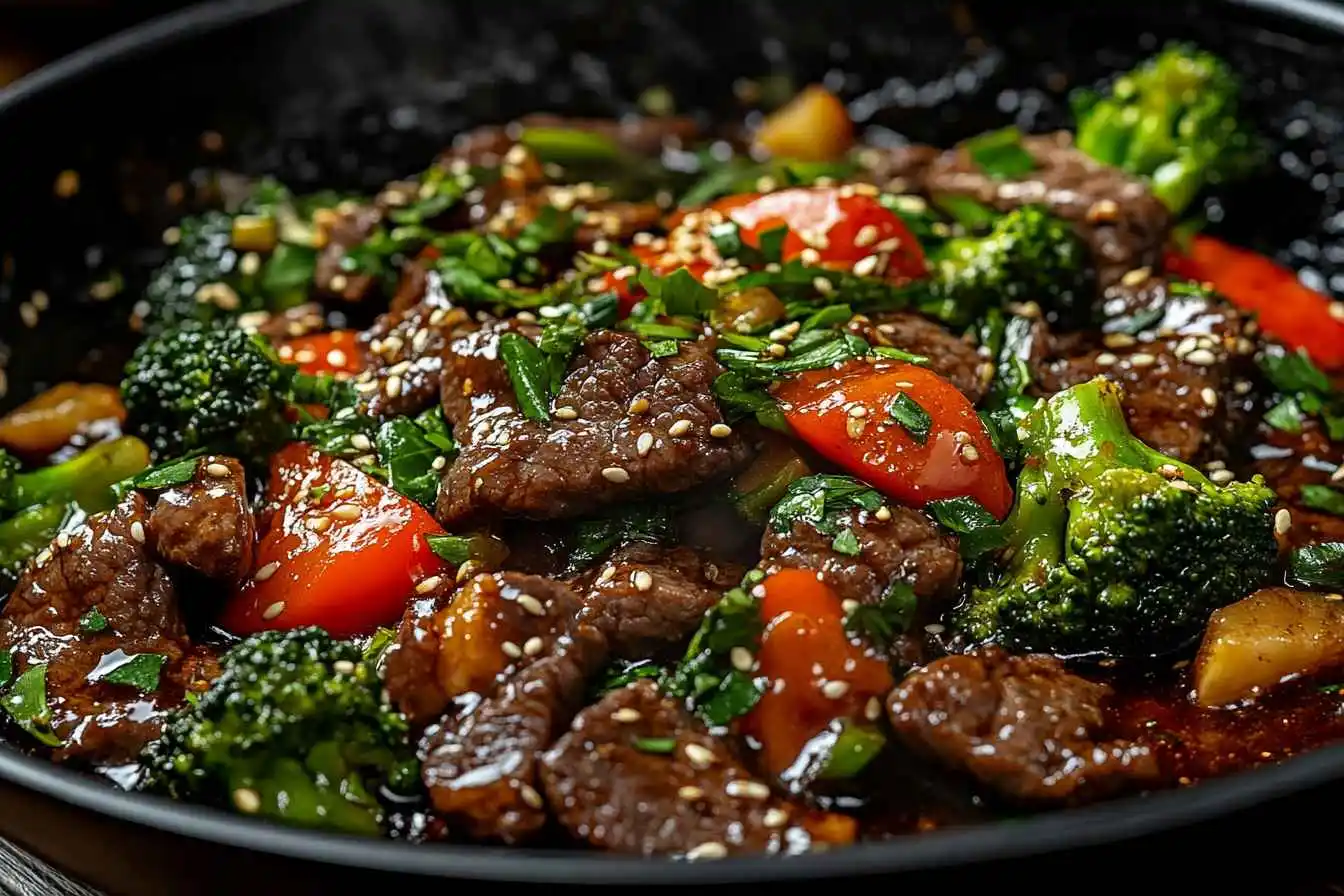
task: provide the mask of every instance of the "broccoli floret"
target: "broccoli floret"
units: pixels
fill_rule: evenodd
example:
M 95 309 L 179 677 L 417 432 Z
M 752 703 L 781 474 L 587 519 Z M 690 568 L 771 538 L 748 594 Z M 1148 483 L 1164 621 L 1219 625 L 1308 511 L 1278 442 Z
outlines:
M 1263 145 L 1240 112 L 1240 82 L 1224 60 L 1190 44 L 1175 43 L 1115 80 L 1107 93 L 1084 89 L 1073 95 L 1073 109 L 1077 124 L 1076 145 L 1083 152 L 1097 160 L 1150 179 L 1154 194 L 1176 214 L 1180 214 L 1206 185 L 1232 180 L 1253 171 L 1263 160 Z
M 1211 611 L 1235 601 L 1269 580 L 1276 568 L 1277 550 L 1271 510 L 1276 498 L 1260 478 L 1218 487 L 1193 467 L 1165 456 L 1133 436 L 1126 424 L 1118 385 L 1099 377 L 1054 395 L 1027 415 L 1021 427 L 1026 460 L 1018 482 L 1016 505 L 1006 523 L 1009 539 L 994 584 L 975 588 L 958 612 L 960 626 L 973 640 L 1001 642 L 1012 649 L 1127 657 L 1159 655 L 1183 645 L 1201 629 Z
M 143 341 L 127 365 L 121 390 L 129 421 L 149 444 L 157 460 L 205 450 L 230 454 L 251 463 L 260 462 L 287 440 L 293 427 L 286 413 L 292 405 L 327 404 L 337 386 L 332 378 L 301 374 L 295 366 L 282 363 L 263 337 L 229 326 L 209 326 L 188 322 Z
M 1087 251 L 1070 226 L 1039 206 L 1024 206 L 996 218 L 989 233 L 983 236 L 961 236 L 946 241 L 937 254 L 936 290 L 943 307 L 933 313 L 944 320 L 968 323 L 986 310 L 1007 303 L 1036 302 L 1051 319 L 1073 319 L 1090 307 L 1096 293 L 1094 275 Z
M 383 812 L 375 794 L 382 785 L 399 792 L 418 779 L 405 719 L 387 702 L 378 674 L 355 643 L 334 640 L 321 629 L 311 627 L 291 631 L 262 633 L 236 644 L 221 659 L 221 674 L 195 702 L 184 705 L 170 716 L 161 738 L 148 746 L 142 758 L 146 770 L 140 789 L 219 806 L 299 826 L 373 835 L 380 833 Z
M 149 463 L 149 448 L 137 438 L 125 436 L 90 447 L 76 457 L 59 464 L 27 472 L 21 472 L 18 462 L 0 450 L 0 596 L 8 593 L 31 558 L 50 543 L 68 522 L 111 508 L 116 502 L 115 484 L 142 471 Z

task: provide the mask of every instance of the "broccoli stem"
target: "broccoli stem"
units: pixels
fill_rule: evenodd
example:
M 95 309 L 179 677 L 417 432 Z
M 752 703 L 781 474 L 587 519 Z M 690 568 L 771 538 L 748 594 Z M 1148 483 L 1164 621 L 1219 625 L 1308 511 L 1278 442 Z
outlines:
M 116 483 L 140 472 L 150 464 L 149 449 L 140 439 L 127 436 L 98 444 L 63 463 L 15 476 L 11 510 L 53 503 L 75 502 L 88 513 L 100 512 L 113 506 L 116 500 L 111 487 Z

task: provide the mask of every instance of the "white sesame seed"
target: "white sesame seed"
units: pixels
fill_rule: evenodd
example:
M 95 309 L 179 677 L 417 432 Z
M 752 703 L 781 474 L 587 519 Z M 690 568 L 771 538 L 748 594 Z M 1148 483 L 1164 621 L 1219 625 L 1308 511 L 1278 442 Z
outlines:
M 1180 490 L 1191 493 L 1197 493 L 1197 489 L 1188 482 L 1182 479 L 1178 479 L 1171 482 L 1172 486 Z
M 544 616 L 546 612 L 544 607 L 540 601 L 532 595 L 526 594 L 520 594 L 516 599 L 518 604 L 528 613 L 535 616 Z
M 1333 318 L 1338 321 L 1344 322 L 1344 302 L 1336 301 L 1329 304 L 1329 315 Z
M 510 658 L 516 659 L 522 657 L 522 649 L 515 643 L 511 641 L 506 641 L 501 644 L 500 651 Z
M 854 244 L 858 247 L 866 247 L 876 242 L 879 234 L 876 227 L 870 224 L 862 226 L 854 237 Z
M 1282 536 L 1287 534 L 1291 528 L 1292 524 L 1292 517 L 1290 511 L 1285 508 L 1278 510 L 1274 518 L 1274 530 L 1276 534 Z
M 932 635 L 940 635 L 946 630 L 944 625 L 937 623 L 931 623 L 925 626 L 925 632 Z
M 64 549 L 68 547 L 70 543 L 70 535 L 66 532 L 62 532 L 55 538 L 55 544 L 58 549 Z M 135 536 L 135 527 L 141 525 L 141 531 L 143 534 L 143 527 L 137 520 L 131 527 L 133 539 Z M 136 541 L 143 541 L 143 536 Z
M 855 440 L 859 439 L 862 435 L 866 427 L 866 420 L 862 418 L 847 417 L 846 422 L 846 431 L 849 438 Z
M 673 423 L 668 429 L 668 434 L 674 437 L 678 437 L 688 432 L 692 426 L 692 422 L 687 419 L 680 419 Z
M 1156 361 L 1156 357 L 1150 353 L 1142 352 L 1137 352 L 1128 357 L 1129 363 L 1131 367 L 1139 368 L 1152 366 Z
M 286 605 L 286 601 L 276 601 L 265 608 L 262 614 L 262 618 L 269 621 L 274 619 L 284 612 Z
M 519 786 L 519 793 L 523 801 L 530 807 L 536 809 L 540 809 L 544 806 L 544 801 L 536 789 L 525 783 Z
M 849 684 L 841 680 L 828 680 L 822 685 L 821 690 L 822 694 L 829 699 L 840 699 L 848 693 L 849 689 Z
M 628 413 L 632 415 L 640 414 L 648 410 L 649 406 L 649 401 L 643 397 L 638 397 L 631 401 L 628 407 Z
M 1108 367 L 1117 363 L 1118 359 L 1116 355 L 1108 352 L 1103 352 L 1096 356 L 1096 363 L 1100 366 Z
M 312 531 L 319 533 L 327 531 L 331 527 L 331 522 L 330 518 L 324 515 L 318 515 L 307 518 L 305 525 Z
M 644 570 L 637 570 L 632 577 L 632 581 L 635 588 L 641 592 L 647 592 L 652 588 L 654 583 L 651 574 Z
M 330 512 L 330 516 L 343 521 L 352 521 L 358 519 L 360 515 L 360 509 L 354 504 L 345 503 L 335 506 Z
M 750 650 L 742 646 L 734 646 L 730 652 L 730 660 L 732 665 L 736 670 L 744 672 L 750 671 L 754 667 L 755 659 Z
M 357 433 L 350 437 L 350 443 L 355 450 L 362 452 L 367 452 L 373 449 L 372 441 L 365 435 L 361 433 Z
M 870 255 L 861 259 L 853 265 L 853 273 L 857 276 L 864 277 L 871 276 L 875 273 L 879 260 L 877 255 Z
M 36 567 L 40 569 L 46 565 L 51 559 L 53 555 L 51 549 L 49 548 L 43 548 L 36 557 L 34 561 Z
M 725 438 L 732 434 L 733 430 L 729 425 L 722 423 L 716 423 L 709 428 L 710 435 L 715 438 Z
M 889 521 L 892 517 L 891 511 L 887 506 L 883 505 L 875 511 L 874 515 L 877 520 L 884 521 Z
M 786 810 L 776 807 L 772 807 L 764 813 L 762 821 L 765 827 L 773 829 L 781 828 L 788 823 L 789 816 Z
M 279 561 L 272 561 L 257 569 L 253 577 L 255 581 L 264 582 L 273 576 L 278 570 L 280 566 Z
M 1212 408 L 1217 406 L 1218 402 L 1218 395 L 1216 391 L 1210 387 L 1205 387 L 1200 392 L 1201 398 L 1206 406 Z
M 435 472 L 442 471 L 447 465 L 447 458 L 443 456 L 438 456 L 431 462 L 431 467 Z
M 783 344 L 775 342 L 767 346 L 766 352 L 773 357 L 778 358 L 784 357 L 788 353 L 788 348 Z
M 745 779 L 732 779 L 725 786 L 725 791 L 729 796 L 760 800 L 768 799 L 771 794 L 769 787 L 761 782 Z
M 813 288 L 818 292 L 824 295 L 828 295 L 834 292 L 834 286 L 828 278 L 824 277 L 815 277 L 812 282 Z
M 842 611 L 847 614 L 853 613 L 855 611 L 861 606 L 859 601 L 851 598 L 842 600 L 841 605 Z
M 608 565 L 602 571 L 596 578 L 596 584 L 605 584 L 613 579 L 616 571 L 614 566 Z
M 1191 352 L 1186 356 L 1185 360 L 1193 364 L 1206 366 L 1215 364 L 1217 359 L 1213 353 L 1207 349 L 1200 348 Z
M 1121 279 L 1121 284 L 1132 287 L 1141 284 L 1151 276 L 1151 269 L 1147 267 L 1141 267 L 1128 271 Z
M 870 721 L 875 721 L 881 716 L 882 710 L 881 701 L 875 696 L 870 698 L 865 705 L 864 714 L 865 718 Z
M 417 583 L 415 587 L 416 593 L 422 595 L 433 591 L 441 585 L 443 580 L 441 576 L 437 575 L 431 575 Z
M 254 814 L 261 809 L 261 800 L 257 791 L 249 788 L 236 788 L 232 794 L 232 801 L 236 808 L 244 814 Z
M 685 756 L 690 765 L 700 771 L 708 768 L 714 763 L 714 755 L 712 751 L 698 743 L 687 743 L 683 750 Z
M 641 457 L 647 456 L 654 443 L 654 436 L 648 432 L 644 432 L 639 435 L 636 441 L 636 448 L 637 454 Z
M 142 522 L 137 520 L 132 523 L 130 527 L 130 534 L 133 540 L 140 544 L 146 543 L 146 535 L 144 526 Z
M 538 655 L 544 649 L 544 643 L 542 638 L 538 636 L 532 636 L 523 645 L 523 654 L 530 657 Z
M 714 841 L 708 841 L 693 848 L 685 854 L 688 860 L 715 859 L 725 858 L 728 854 L 728 850 L 724 844 Z
M 854 404 L 849 407 L 847 412 L 849 417 L 856 418 L 862 418 L 868 415 L 867 408 L 862 405 Z
M 1341 464 L 1333 471 L 1330 477 L 1330 482 L 1339 482 L 1344 481 L 1344 464 Z
M 1232 471 L 1224 469 L 1210 471 L 1209 476 L 1210 480 L 1216 484 L 1222 485 L 1232 481 L 1236 477 Z
M 557 419 L 566 420 L 573 420 L 578 418 L 578 411 L 572 407 L 566 406 L 555 408 L 553 414 Z
M 639 721 L 643 715 L 637 710 L 631 707 L 623 707 L 616 710 L 611 714 L 610 718 L 614 721 L 622 723 L 631 723 Z
M 704 796 L 704 791 L 699 787 L 691 785 L 686 785 L 678 788 L 678 797 L 684 800 L 692 801 L 700 799 Z
M 979 451 L 974 445 L 966 444 L 961 449 L 961 454 L 964 460 L 968 462 L 976 462 L 980 457 Z
M 208 475 L 217 478 L 224 478 L 230 475 L 229 469 L 226 465 L 219 463 L 211 463 L 206 466 L 205 470 Z
M 349 660 L 337 660 L 332 665 L 333 671 L 339 674 L 344 674 L 348 675 L 354 673 L 356 668 L 354 663 Z
M 609 481 L 616 484 L 622 484 L 628 482 L 630 478 L 628 471 L 619 467 L 607 467 L 602 470 L 603 477 Z
M 1110 333 L 1103 336 L 1103 344 L 1109 348 L 1126 348 L 1134 345 L 1137 341 L 1133 336 L 1123 333 Z

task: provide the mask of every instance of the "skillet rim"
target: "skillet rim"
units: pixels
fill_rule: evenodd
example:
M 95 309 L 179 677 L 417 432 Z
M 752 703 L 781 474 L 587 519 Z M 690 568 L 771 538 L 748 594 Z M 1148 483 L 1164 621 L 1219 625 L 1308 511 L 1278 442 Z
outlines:
M 1245 771 L 1188 788 L 1127 797 L 1076 809 L 1059 810 L 1007 823 L 991 822 L 854 845 L 841 850 L 792 857 L 750 856 L 703 864 L 557 850 L 543 851 L 512 847 L 406 843 L 295 829 L 214 809 L 115 789 L 86 776 L 0 746 L 0 779 L 79 809 L 172 835 L 321 864 L 420 876 L 523 883 L 680 885 L 751 883 L 886 874 L 975 865 L 1117 843 L 1210 820 L 1344 778 L 1344 744 L 1336 744 L 1267 767 Z M 251 21 L 311 0 L 214 0 L 154 18 L 93 43 L 0 89 L 0 119 L 41 94 L 74 84 L 105 67 L 187 39 Z M 1344 7 L 1321 0 L 1222 0 L 1226 3 L 1293 20 L 1344 36 Z

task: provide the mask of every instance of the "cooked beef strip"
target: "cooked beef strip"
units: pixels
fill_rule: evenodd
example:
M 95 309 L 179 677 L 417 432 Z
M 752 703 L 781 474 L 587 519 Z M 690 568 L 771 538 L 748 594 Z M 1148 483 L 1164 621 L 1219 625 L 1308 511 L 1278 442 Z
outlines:
M 1290 509 L 1292 525 L 1285 537 L 1291 547 L 1327 541 L 1344 541 L 1344 518 L 1305 507 L 1301 501 L 1301 488 L 1305 485 L 1323 485 L 1341 488 L 1341 481 L 1331 479 L 1337 475 L 1344 478 L 1344 455 L 1344 445 L 1330 441 L 1314 418 L 1307 418 L 1300 434 L 1287 433 L 1262 423 L 1258 429 L 1251 472 L 1262 474 L 1279 496 L 1282 505 Z
M 739 584 L 745 570 L 738 566 L 707 562 L 694 550 L 683 547 L 667 549 L 639 543 L 627 545 L 574 583 L 577 590 L 586 595 L 580 618 L 605 632 L 615 657 L 634 660 L 679 653 L 685 641 L 700 624 L 706 611 L 716 604 L 725 591 Z
M 854 824 L 844 816 L 822 815 L 778 798 L 731 753 L 724 738 L 713 736 L 676 701 L 662 696 L 653 682 L 645 680 L 613 691 L 577 715 L 571 728 L 542 756 L 541 775 L 548 803 L 562 825 L 576 838 L 601 849 L 643 855 L 682 855 L 692 858 L 718 858 L 727 854 L 806 851 L 815 832 L 829 845 L 847 842 L 853 838 Z
M 287 340 L 322 331 L 326 328 L 326 316 L 321 304 L 310 302 L 278 312 L 261 311 L 245 313 L 237 318 L 238 327 L 248 332 L 260 334 L 277 346 Z
M 710 433 L 724 419 L 710 388 L 720 369 L 707 342 L 683 343 L 678 355 L 654 359 L 636 335 L 602 330 L 587 336 L 553 402 L 552 421 L 537 423 L 522 416 L 497 349 L 501 333 L 512 331 L 531 337 L 537 328 L 512 321 L 493 323 L 453 341 L 445 361 L 442 392 L 444 410 L 460 445 L 460 453 L 444 474 L 436 515 L 449 528 L 483 517 L 514 514 L 538 519 L 572 516 L 640 496 L 676 493 L 730 473 L 748 460 L 751 448 L 736 430 L 719 437 Z M 641 451 L 643 436 L 653 440 Z
M 153 507 L 145 531 L 149 548 L 166 563 L 193 570 L 211 579 L 233 584 L 251 572 L 256 529 L 246 494 L 246 474 L 241 464 L 232 458 L 209 456 L 199 459 L 193 481 L 163 491 Z
M 47 688 L 53 730 L 64 742 L 53 758 L 111 764 L 129 761 L 160 732 L 163 714 L 177 703 L 186 689 L 199 690 L 218 673 L 212 654 L 190 643 L 169 566 L 189 569 L 229 586 L 250 569 L 255 527 L 247 505 L 242 467 L 232 458 L 208 456 L 199 460 L 193 481 L 162 491 L 153 507 L 143 493 L 133 491 L 117 507 L 58 537 L 25 571 L 0 615 L 0 648 L 13 652 L 16 675 L 35 663 L 47 663 Z M 121 658 L 149 652 L 165 656 L 159 691 L 144 695 L 130 686 L 87 681 L 87 676 L 101 665 Z M 95 607 L 108 622 L 106 630 L 94 633 L 80 631 L 80 618 Z
M 857 151 L 856 157 L 861 167 L 858 178 L 872 183 L 887 192 L 897 194 L 922 193 L 929 168 L 942 155 L 942 149 L 918 143 L 894 147 L 864 146 Z
M 546 821 L 545 804 L 538 790 L 537 772 L 540 753 L 562 733 L 582 705 L 588 679 L 608 661 L 606 641 L 599 630 L 587 625 L 578 625 L 553 645 L 551 651 L 526 667 L 499 691 L 460 719 L 448 719 L 426 744 L 422 778 L 435 808 L 451 828 L 462 829 L 472 837 L 518 843 L 535 834 Z
M 396 643 L 385 657 L 385 681 L 390 695 L 412 722 L 421 725 L 439 718 L 457 699 L 478 699 L 491 695 L 503 681 L 549 651 L 560 636 L 569 629 L 582 604 L 577 594 L 564 585 L 544 578 L 511 572 L 477 574 L 454 594 L 451 585 L 441 583 L 437 592 L 413 600 L 404 615 Z
M 994 367 L 970 342 L 951 333 L 938 324 L 917 314 L 906 312 L 890 312 L 867 316 L 859 315 L 851 320 L 848 329 L 875 346 L 890 346 L 929 358 L 928 368 L 946 378 L 974 404 L 983 397 L 994 374 Z
M 1045 655 L 1013 656 L 992 645 L 967 654 L 944 657 L 908 675 L 887 698 L 888 717 L 897 735 L 909 745 L 971 775 L 1007 799 L 1029 802 L 1080 802 L 1133 786 L 1154 783 L 1160 775 L 1157 760 L 1146 745 L 1105 738 L 1103 704 L 1111 689 L 1068 672 L 1059 660 Z
M 346 272 L 341 265 L 347 252 L 365 242 L 381 222 L 384 210 L 378 206 L 359 204 L 336 213 L 335 223 L 326 231 L 326 242 L 319 251 L 315 266 L 313 283 L 316 289 L 344 300 L 353 302 L 361 300 L 374 291 L 377 282 L 374 275 Z

